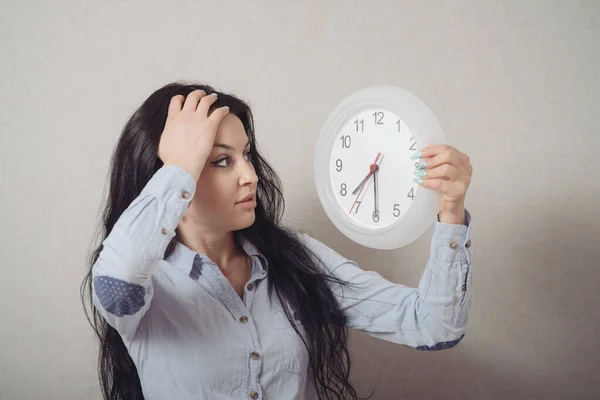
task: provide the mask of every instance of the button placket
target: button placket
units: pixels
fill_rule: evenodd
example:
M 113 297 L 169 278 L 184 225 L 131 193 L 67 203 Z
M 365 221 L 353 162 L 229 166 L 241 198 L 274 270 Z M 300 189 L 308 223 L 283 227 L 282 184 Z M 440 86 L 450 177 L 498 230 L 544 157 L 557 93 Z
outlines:
M 249 364 L 250 372 L 250 376 L 251 388 L 253 387 L 260 388 L 260 381 L 259 377 L 261 372 L 262 366 L 261 356 L 260 351 L 261 349 L 259 344 L 256 344 L 256 350 L 250 352 L 250 366 Z M 250 398 L 257 398 L 261 397 L 258 391 L 252 390 L 250 393 Z M 252 393 L 255 393 L 254 397 Z
M 467 263 L 466 272 L 464 273 L 463 284 L 461 288 L 462 299 L 460 307 L 462 308 L 463 305 L 466 299 L 467 289 L 468 289 L 467 285 L 469 274 L 470 256 L 471 239 L 467 238 L 466 242 L 464 242 L 464 248 L 466 253 L 467 259 Z
M 251 256 L 252 260 L 252 267 L 251 278 L 246 284 L 244 288 L 245 291 L 243 301 L 246 307 L 250 309 L 254 295 L 258 289 L 261 280 L 265 278 L 264 270 L 260 266 L 260 261 L 257 260 L 255 256 Z
M 467 261 L 470 266 L 471 263 L 471 256 L 472 248 L 471 250 L 472 243 L 471 239 L 468 234 L 466 242 L 464 244 L 465 251 L 466 253 Z
M 231 286 L 227 279 L 220 270 L 217 264 L 204 255 L 200 254 L 199 257 L 202 261 L 202 275 L 213 288 L 215 296 L 225 307 L 232 317 L 232 322 L 245 344 L 246 349 L 243 356 L 248 364 L 247 369 L 249 385 L 246 390 L 246 395 L 251 398 L 262 399 L 260 381 L 261 370 L 263 367 L 262 359 L 263 353 L 256 329 L 254 317 L 250 307 L 246 306 L 246 300 L 242 300 Z M 258 287 L 255 283 L 253 290 L 248 292 L 250 298 L 255 293 Z M 247 281 L 245 289 L 249 283 Z
M 187 190 L 182 190 L 181 197 L 186 200 L 190 199 L 191 195 Z M 166 236 L 167 235 L 170 233 L 169 229 L 165 227 L 161 228 L 161 233 Z M 189 206 L 189 201 L 188 204 Z
M 258 289 L 257 281 L 258 279 L 253 275 L 244 287 L 244 292 L 245 290 L 243 301 L 245 305 L 248 309 L 250 309 L 254 297 L 256 293 L 257 287 Z

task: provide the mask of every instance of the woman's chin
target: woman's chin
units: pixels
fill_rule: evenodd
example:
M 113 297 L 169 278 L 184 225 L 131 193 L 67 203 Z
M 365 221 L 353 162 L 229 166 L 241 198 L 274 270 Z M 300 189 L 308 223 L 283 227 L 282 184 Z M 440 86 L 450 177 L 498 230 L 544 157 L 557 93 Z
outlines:
M 253 210 L 250 212 L 246 212 L 242 215 L 235 221 L 234 222 L 234 228 L 231 230 L 241 230 L 247 228 L 252 225 L 255 221 L 255 214 Z

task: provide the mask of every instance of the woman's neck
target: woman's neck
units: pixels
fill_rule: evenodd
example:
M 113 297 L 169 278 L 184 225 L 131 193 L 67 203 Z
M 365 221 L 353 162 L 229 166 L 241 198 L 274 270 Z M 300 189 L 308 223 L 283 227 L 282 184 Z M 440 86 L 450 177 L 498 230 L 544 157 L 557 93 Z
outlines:
M 180 242 L 193 251 L 198 253 L 205 254 L 210 260 L 214 262 L 224 271 L 236 266 L 236 261 L 245 254 L 242 248 L 236 241 L 233 232 L 226 232 L 204 231 L 195 226 L 195 230 L 187 227 L 180 226 L 178 229 L 179 232 Z

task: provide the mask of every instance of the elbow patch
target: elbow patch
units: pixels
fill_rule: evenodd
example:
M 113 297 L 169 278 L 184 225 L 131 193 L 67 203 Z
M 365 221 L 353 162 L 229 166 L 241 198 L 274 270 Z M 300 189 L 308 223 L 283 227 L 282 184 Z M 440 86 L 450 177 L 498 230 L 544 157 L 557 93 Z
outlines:
M 145 291 L 144 287 L 138 284 L 134 284 L 118 279 L 107 276 L 98 276 L 93 279 L 95 293 L 101 306 L 108 312 L 118 317 L 122 317 L 126 315 L 132 315 L 139 311 L 145 304 L 144 295 L 145 297 Z
M 435 344 L 437 345 L 431 346 L 424 346 L 426 345 L 414 347 L 416 350 L 425 351 L 435 351 L 447 349 L 455 347 L 462 339 L 464 337 L 464 333 L 461 337 L 455 340 L 442 342 Z

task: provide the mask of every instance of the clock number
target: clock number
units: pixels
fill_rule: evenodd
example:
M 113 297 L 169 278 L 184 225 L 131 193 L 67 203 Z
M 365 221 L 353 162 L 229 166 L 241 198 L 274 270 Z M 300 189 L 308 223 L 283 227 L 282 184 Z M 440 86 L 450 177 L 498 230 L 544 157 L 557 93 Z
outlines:
M 373 115 L 375 119 L 375 124 L 383 124 L 382 119 L 383 121 L 384 113 L 380 111 L 378 112 L 373 113 Z
M 374 210 L 373 215 L 373 221 L 377 223 L 378 221 L 379 223 L 379 212 L 378 210 Z
M 364 119 L 362 119 L 359 121 L 358 119 L 354 121 L 356 128 L 357 133 L 359 130 L 359 124 L 360 126 L 360 131 L 363 132 L 364 132 Z
M 409 150 L 414 151 L 416 151 L 417 150 L 415 146 L 416 146 L 416 142 L 413 142 L 415 139 L 416 138 L 412 137 L 410 139 L 412 143 L 411 148 L 410 146 Z
M 351 137 L 348 135 L 343 135 L 340 139 L 342 142 L 342 148 L 350 148 L 351 144 Z
M 399 206 L 399 204 L 394 204 L 394 209 L 393 214 L 395 217 L 399 217 L 400 215 L 400 209 L 398 208 Z
M 340 194 L 343 196 L 346 196 L 347 192 L 347 185 L 344 183 L 342 183 L 341 186 Z
M 356 202 L 357 204 L 355 215 L 356 213 L 357 215 L 359 207 L 362 202 L 363 201 L 358 201 Z
M 337 159 L 336 162 L 336 171 L 338 172 L 342 171 L 343 165 L 343 164 L 341 159 Z
M 396 123 L 398 127 L 398 133 L 400 133 L 401 121 L 402 120 L 398 120 Z
M 410 197 L 413 201 L 414 199 L 414 188 L 411 188 L 407 196 L 408 197 Z

